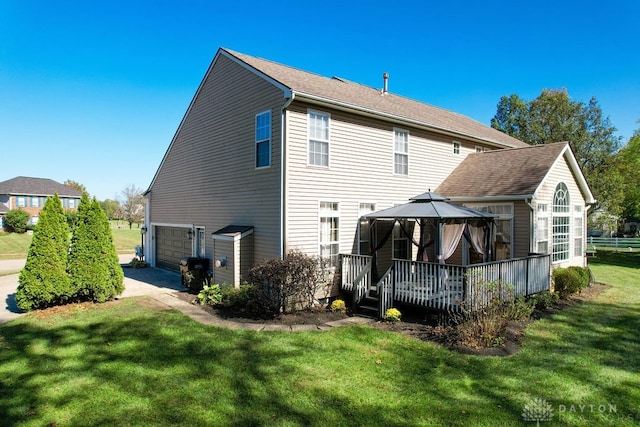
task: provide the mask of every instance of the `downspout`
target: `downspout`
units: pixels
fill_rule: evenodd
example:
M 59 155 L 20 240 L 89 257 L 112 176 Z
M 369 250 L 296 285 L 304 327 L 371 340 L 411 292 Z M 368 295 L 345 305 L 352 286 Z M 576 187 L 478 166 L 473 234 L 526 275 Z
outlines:
M 281 109 L 281 142 L 280 187 L 281 213 L 280 234 L 281 238 L 280 257 L 283 258 L 285 254 L 286 248 L 285 233 L 287 232 L 286 225 L 286 184 L 287 155 L 286 146 L 286 132 L 287 128 L 286 123 L 286 110 L 295 99 L 295 92 L 290 90 L 288 98 L 285 96 L 286 101 Z

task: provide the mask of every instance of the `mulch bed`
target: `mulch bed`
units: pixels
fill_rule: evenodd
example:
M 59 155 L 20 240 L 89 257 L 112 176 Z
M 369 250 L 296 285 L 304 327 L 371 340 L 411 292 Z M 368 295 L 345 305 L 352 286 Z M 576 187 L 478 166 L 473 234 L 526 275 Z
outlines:
M 502 342 L 499 346 L 484 348 L 477 348 L 461 345 L 455 340 L 455 335 L 451 326 L 444 326 L 434 317 L 426 314 L 420 310 L 403 310 L 403 320 L 393 323 L 379 320 L 371 323 L 370 325 L 381 330 L 400 333 L 417 340 L 434 342 L 457 352 L 482 356 L 491 356 L 504 357 L 517 353 L 520 349 L 520 345 L 526 326 L 535 320 L 549 316 L 567 307 L 589 301 L 605 289 L 606 285 L 594 283 L 587 288 L 565 300 L 560 300 L 558 304 L 545 310 L 537 310 L 533 313 L 532 318 L 526 321 L 513 321 L 508 324 Z M 253 323 L 278 324 L 282 325 L 309 324 L 321 325 L 336 320 L 348 317 L 348 314 L 332 312 L 324 308 L 320 308 L 270 317 L 258 316 L 251 313 L 240 313 L 218 309 L 208 306 L 201 306 L 202 309 L 222 318 L 242 323 Z M 192 303 L 195 299 L 195 295 L 186 292 L 182 292 L 177 295 L 185 301 Z

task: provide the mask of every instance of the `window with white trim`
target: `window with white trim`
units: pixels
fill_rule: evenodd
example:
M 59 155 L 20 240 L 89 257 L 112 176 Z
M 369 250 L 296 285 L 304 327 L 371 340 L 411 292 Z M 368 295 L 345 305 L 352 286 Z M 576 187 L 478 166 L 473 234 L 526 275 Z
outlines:
M 475 146 L 475 152 L 477 153 L 481 153 L 487 151 L 485 147 L 479 146 Z
M 568 189 L 564 183 L 559 183 L 556 188 L 554 195 L 553 209 L 552 248 L 552 262 L 558 262 L 569 259 L 570 241 L 570 202 Z
M 310 111 L 308 113 L 308 164 L 314 166 L 329 167 L 329 140 L 330 136 L 329 131 L 329 126 L 330 118 L 329 114 Z
M 549 250 L 549 209 L 548 204 L 538 203 L 537 208 L 536 236 L 537 246 L 536 253 L 547 254 Z
M 409 154 L 408 150 L 409 136 L 409 132 L 401 130 L 394 129 L 394 174 L 399 175 L 408 175 L 408 162 Z
M 453 150 L 453 154 L 460 154 L 460 149 L 461 145 L 460 142 L 454 141 L 452 143 Z
M 271 111 L 266 111 L 256 115 L 255 120 L 255 142 L 256 164 L 256 168 L 267 167 L 271 165 Z
M 319 204 L 319 254 L 321 258 L 328 260 L 331 267 L 338 267 L 339 247 L 339 202 L 331 202 L 321 201 Z
M 16 196 L 16 206 L 19 207 L 26 207 L 26 197 L 24 196 Z
M 70 198 L 68 200 L 68 207 L 71 208 L 75 208 L 76 206 L 76 199 Z
M 495 260 L 504 260 L 509 259 L 513 256 L 512 251 L 512 238 L 513 230 L 514 208 L 513 204 L 489 204 L 485 205 L 475 204 L 464 204 L 474 209 L 494 215 L 494 246 L 493 251 Z
M 574 248 L 574 257 L 582 257 L 584 249 L 583 246 L 584 233 L 583 216 L 583 207 L 580 205 L 575 205 L 574 208 L 573 228 Z
M 39 197 L 34 196 L 32 197 L 31 198 L 31 207 L 39 207 L 40 201 Z
M 369 221 L 362 217 L 370 213 L 375 212 L 376 207 L 375 203 L 359 203 L 359 210 L 358 214 L 360 219 L 359 222 L 358 238 L 359 242 L 359 255 L 371 255 L 371 239 L 370 232 Z
M 407 219 L 400 219 L 394 223 L 393 236 L 392 245 L 393 243 L 393 258 L 406 260 L 409 259 L 409 249 L 410 241 L 408 237 L 403 230 L 409 230 L 409 223 Z

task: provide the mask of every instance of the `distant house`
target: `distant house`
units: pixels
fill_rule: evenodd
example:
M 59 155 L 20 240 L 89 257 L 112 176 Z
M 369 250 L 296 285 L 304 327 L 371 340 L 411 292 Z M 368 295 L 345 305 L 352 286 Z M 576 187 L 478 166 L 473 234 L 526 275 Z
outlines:
M 492 259 L 510 259 L 543 252 L 556 265 L 584 265 L 586 211 L 594 199 L 567 143 L 533 147 L 462 115 L 390 93 L 386 74 L 379 90 L 336 77 L 327 78 L 274 62 L 219 48 L 177 130 L 146 193 L 147 261 L 157 266 L 178 270 L 182 256 L 197 256 L 210 258 L 215 282 L 239 285 L 254 262 L 282 256 L 292 249 L 327 258 L 338 267 L 340 254 L 368 255 L 376 245 L 364 222 L 372 213 L 406 203 L 409 199 L 432 189 L 454 201 L 497 216 Z M 395 259 L 415 259 L 419 250 L 400 220 L 388 227 L 388 247 L 380 251 Z M 461 263 L 466 250 L 462 242 L 447 263 Z
M 16 177 L 5 181 L 0 182 L 0 229 L 4 229 L 4 216 L 7 211 L 17 209 L 23 210 L 30 215 L 29 222 L 32 225 L 38 222 L 39 214 L 43 207 L 47 197 L 57 194 L 60 198 L 64 209 L 77 209 L 82 193 L 81 191 L 59 183 L 50 179 L 43 178 L 23 177 Z

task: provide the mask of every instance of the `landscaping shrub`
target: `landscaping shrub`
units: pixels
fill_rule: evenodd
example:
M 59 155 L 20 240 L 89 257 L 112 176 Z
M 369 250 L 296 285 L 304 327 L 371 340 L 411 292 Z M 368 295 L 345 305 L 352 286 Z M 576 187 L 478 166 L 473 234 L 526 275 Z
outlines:
M 210 285 L 204 285 L 202 290 L 198 294 L 195 300 L 194 299 L 194 304 L 204 305 L 208 305 L 212 306 L 220 304 L 222 302 L 223 296 L 220 285 L 216 284 Z
M 238 289 L 232 286 L 221 286 L 221 292 L 222 296 L 220 304 L 224 308 L 236 311 L 260 311 L 255 309 L 261 305 L 257 291 L 255 286 L 247 283 L 242 283 Z
M 531 297 L 531 301 L 533 302 L 535 309 L 542 310 L 546 309 L 558 303 L 559 299 L 559 295 L 555 292 L 543 291 Z
M 509 320 L 513 320 L 518 321 L 526 320 L 530 318 L 535 308 L 534 302 L 530 300 L 528 302 L 524 297 L 520 297 L 511 303 L 506 302 L 506 307 L 505 314 Z
M 19 276 L 19 284 L 16 291 L 16 302 L 19 308 L 26 311 L 62 304 L 68 300 L 73 294 L 67 272 L 67 258 L 69 247 L 69 230 L 59 197 L 55 194 L 54 196 L 47 198 L 39 217 L 39 225 L 35 231 L 29 248 L 25 265 Z
M 384 318 L 384 320 L 391 322 L 396 322 L 400 321 L 401 317 L 401 313 L 398 309 L 394 308 L 390 308 L 385 311 Z
M 249 273 L 249 279 L 256 289 L 262 303 L 262 309 L 266 312 L 289 312 L 300 309 L 310 308 L 315 302 L 315 296 L 324 277 L 323 261 L 316 257 L 312 257 L 297 251 L 292 251 L 284 257 L 264 261 L 254 266 Z
M 579 290 L 585 289 L 589 285 L 590 281 L 590 272 L 589 268 L 576 266 L 571 266 L 566 268 L 568 269 L 576 272 L 580 278 Z
M 29 214 L 23 210 L 17 209 L 6 211 L 4 218 L 4 223 L 7 231 L 16 233 L 21 234 L 27 232 L 27 225 L 29 218 Z
M 533 303 L 527 301 L 523 298 L 514 299 L 514 287 L 507 283 L 498 281 L 496 282 L 480 282 L 470 289 L 467 301 L 461 303 L 459 312 L 452 314 L 451 318 L 453 322 L 457 340 L 461 344 L 475 348 L 499 345 L 503 342 L 506 328 L 510 320 L 524 320 L 530 317 L 533 311 Z M 470 303 L 475 300 L 475 304 Z
M 572 294 L 581 290 L 584 283 L 584 278 L 578 270 L 574 268 L 556 268 L 552 274 L 555 292 L 557 292 L 561 299 L 566 299 Z M 587 280 L 587 286 L 588 284 L 588 278 Z
M 77 223 L 72 237 L 68 265 L 68 270 L 76 299 L 83 301 L 104 302 L 124 292 L 124 277 L 113 242 L 110 226 L 105 214 L 97 200 L 90 201 L 87 194 L 83 193 L 78 209 Z

